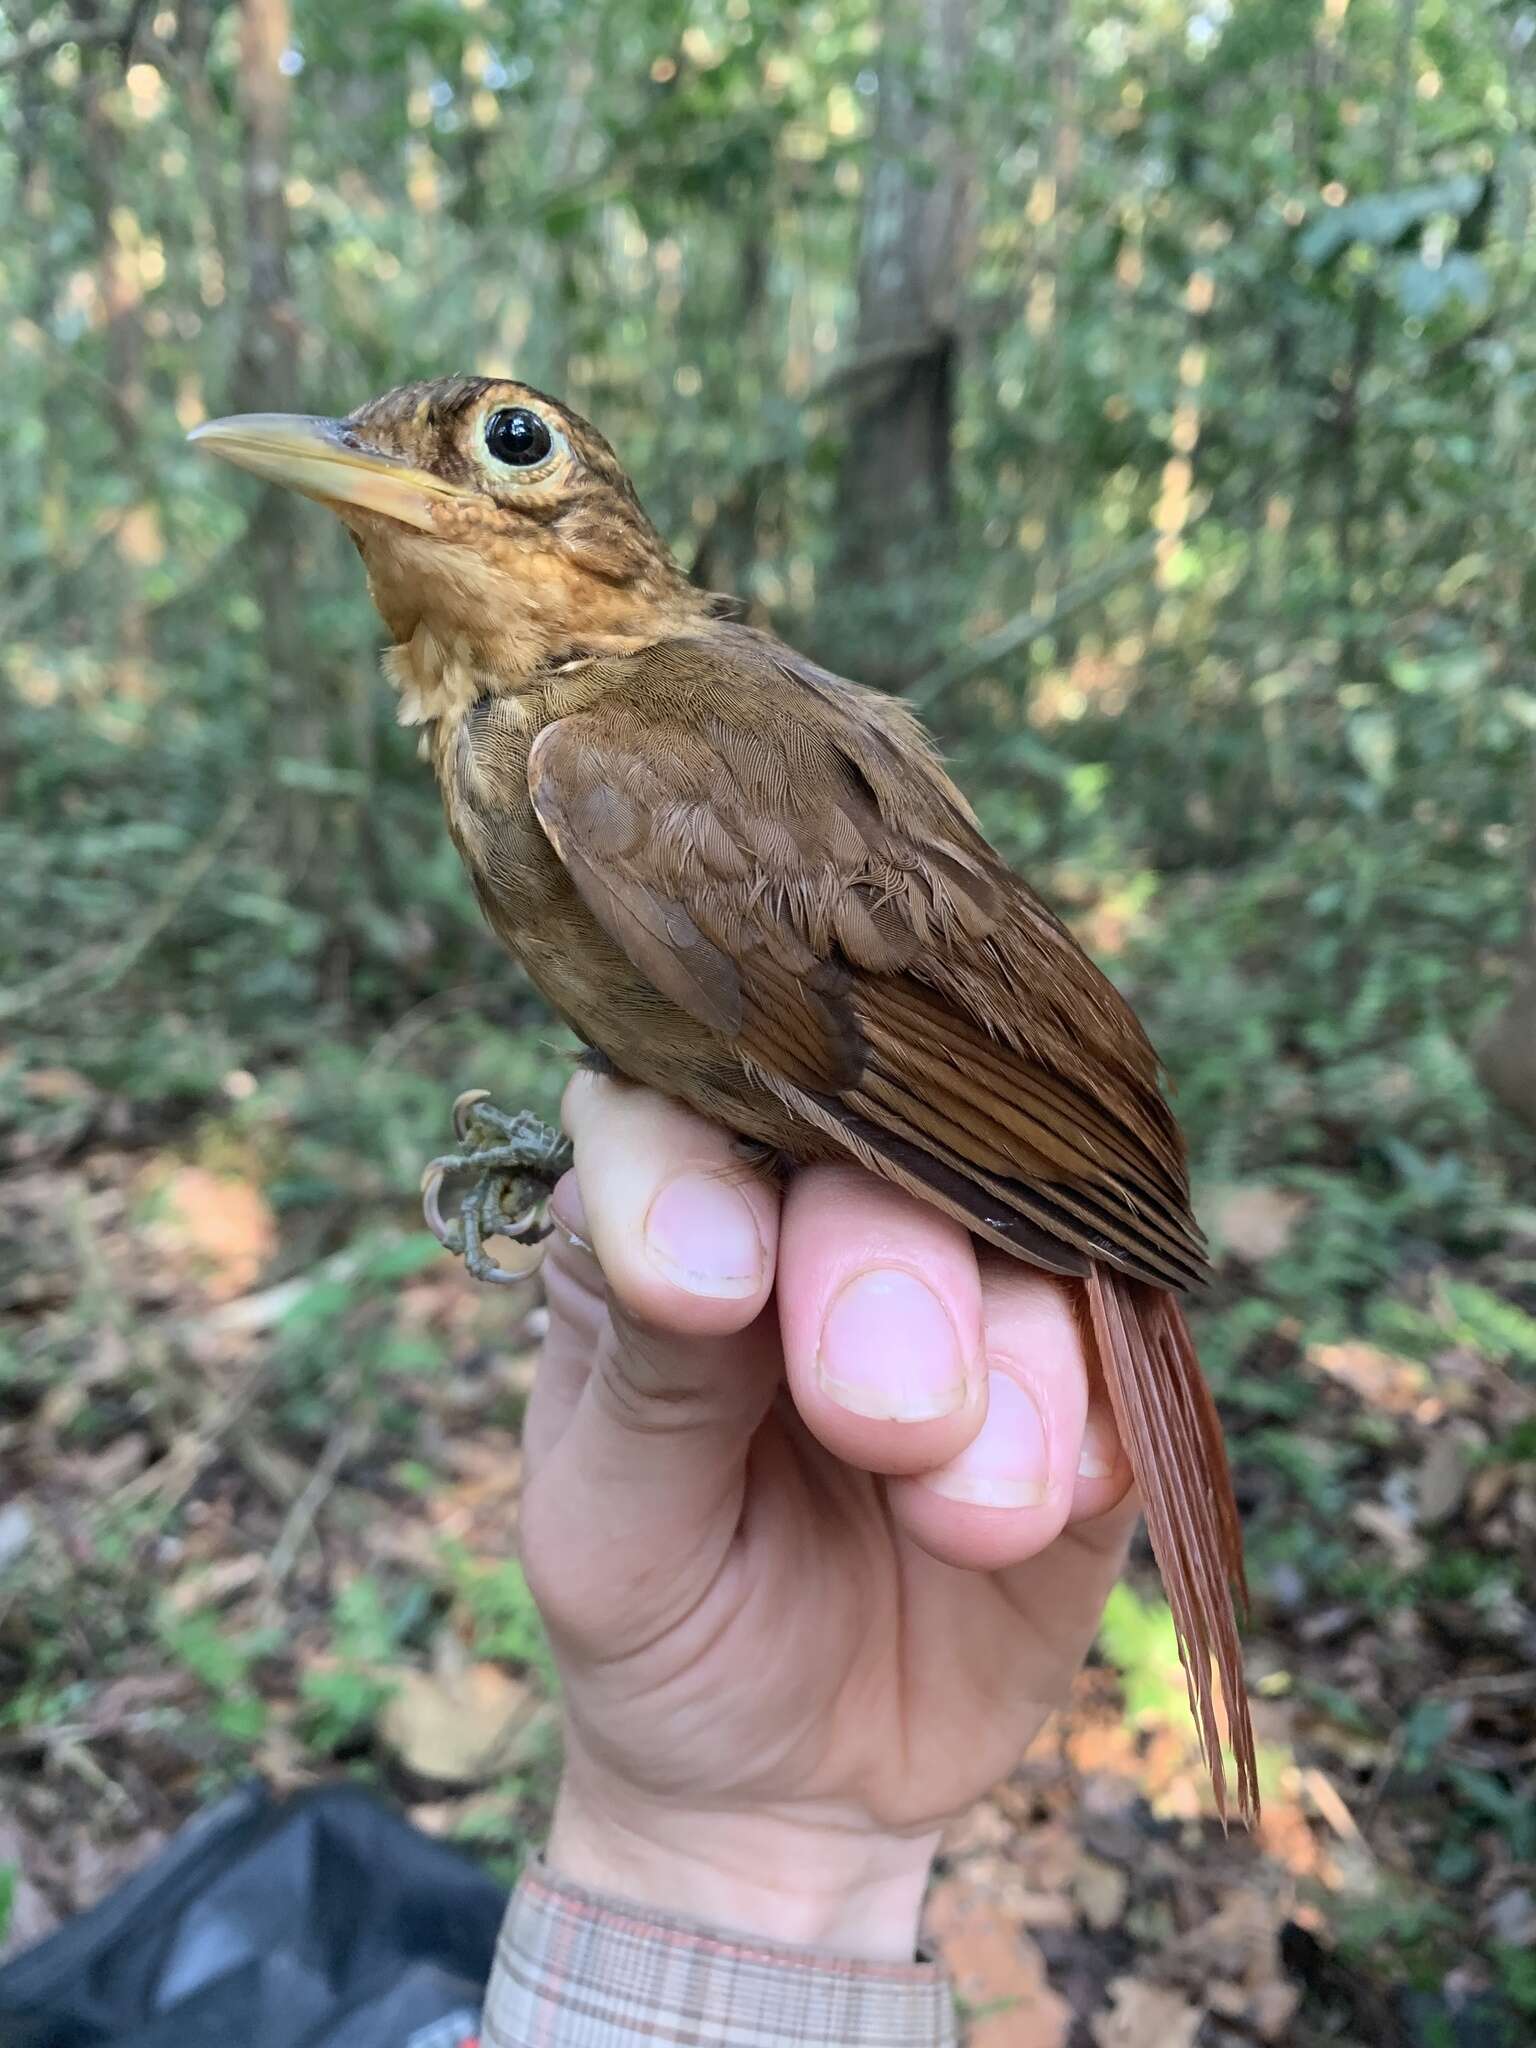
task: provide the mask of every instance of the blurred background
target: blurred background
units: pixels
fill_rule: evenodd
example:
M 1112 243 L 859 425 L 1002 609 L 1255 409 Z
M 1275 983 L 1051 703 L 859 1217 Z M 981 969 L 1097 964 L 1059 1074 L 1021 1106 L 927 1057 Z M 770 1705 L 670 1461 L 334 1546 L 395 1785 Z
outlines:
M 363 1776 L 509 1871 L 541 1826 L 554 1770 L 549 1671 L 514 1556 L 518 1421 L 539 1326 L 538 1292 L 482 1297 L 420 1230 L 414 1186 L 461 1086 L 553 1108 L 570 1052 L 484 931 L 377 667 L 379 629 L 339 526 L 187 450 L 186 429 L 231 409 L 345 410 L 396 381 L 461 369 L 511 372 L 564 396 L 609 434 L 683 561 L 805 649 L 919 704 L 1000 843 L 1134 998 L 1170 1066 L 1220 1267 L 1198 1331 L 1230 1427 L 1249 1544 L 1268 1818 L 1257 1843 L 1224 1838 L 1208 1812 L 1156 1580 L 1140 1559 L 1070 1715 L 949 1843 L 933 1926 L 963 1981 L 975 2044 L 1514 2043 L 1536 2030 L 1536 871 L 1532 858 L 1536 589 L 1536 10 L 1524 0 L 405 0 L 371 8 L 294 0 L 9 0 L 0 10 L 0 961 L 0 1301 L 0 1946 L 90 1901 L 199 1804 L 242 1774 Z

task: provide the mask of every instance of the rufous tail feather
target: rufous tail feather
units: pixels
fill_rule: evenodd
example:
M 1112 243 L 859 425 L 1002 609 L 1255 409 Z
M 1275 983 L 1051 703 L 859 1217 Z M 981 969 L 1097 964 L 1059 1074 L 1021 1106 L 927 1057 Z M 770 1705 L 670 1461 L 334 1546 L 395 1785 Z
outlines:
M 1212 1680 L 1213 1659 L 1220 1679 L 1236 1780 L 1237 1811 L 1250 1826 L 1260 1812 L 1255 1749 L 1234 1606 L 1234 1590 L 1247 1608 L 1240 1530 L 1219 1417 L 1200 1368 L 1182 1308 L 1174 1296 L 1095 1264 L 1086 1283 L 1093 1336 L 1119 1432 L 1142 1497 L 1149 1536 L 1170 1604 L 1193 1712 L 1223 1822 L 1228 1810 L 1227 1772 Z

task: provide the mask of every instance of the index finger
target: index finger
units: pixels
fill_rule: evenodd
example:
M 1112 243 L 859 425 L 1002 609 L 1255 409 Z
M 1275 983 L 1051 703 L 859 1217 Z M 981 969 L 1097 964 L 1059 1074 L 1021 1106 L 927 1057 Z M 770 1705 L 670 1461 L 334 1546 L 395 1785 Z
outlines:
M 562 1117 L 572 1139 L 586 1229 L 611 1292 L 631 1315 L 653 1327 L 692 1336 L 727 1335 L 746 1328 L 763 1310 L 773 1286 L 779 1223 L 779 1191 L 745 1162 L 735 1140 L 675 1101 L 632 1083 L 582 1072 L 567 1086 Z

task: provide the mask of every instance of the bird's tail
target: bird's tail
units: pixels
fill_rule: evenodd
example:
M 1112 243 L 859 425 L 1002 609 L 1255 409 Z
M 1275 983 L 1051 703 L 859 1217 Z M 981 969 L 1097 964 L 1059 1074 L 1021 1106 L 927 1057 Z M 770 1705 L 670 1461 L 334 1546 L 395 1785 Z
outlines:
M 1259 1813 L 1255 1748 L 1234 1607 L 1234 1589 L 1247 1608 L 1240 1530 L 1219 1417 L 1202 1374 L 1182 1308 L 1173 1296 L 1096 1263 L 1086 1281 L 1092 1331 L 1118 1429 L 1142 1497 L 1148 1532 L 1172 1611 L 1192 1709 L 1223 1822 L 1228 1806 L 1227 1773 L 1211 1675 L 1212 1659 L 1219 1673 L 1236 1779 L 1237 1812 L 1251 1825 Z

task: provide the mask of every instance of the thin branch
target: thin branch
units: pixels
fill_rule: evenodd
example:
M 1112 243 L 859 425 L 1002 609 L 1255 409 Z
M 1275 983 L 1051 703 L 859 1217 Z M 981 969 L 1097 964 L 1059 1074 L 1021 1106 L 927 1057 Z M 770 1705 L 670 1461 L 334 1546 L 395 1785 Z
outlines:
M 1062 592 L 1046 607 L 1022 611 L 992 632 L 915 681 L 903 694 L 908 702 L 920 707 L 1016 652 L 1072 614 L 1108 594 L 1154 559 L 1160 536 L 1150 531 Z
M 244 790 L 231 800 L 214 829 L 181 860 L 163 894 L 124 939 L 83 962 L 72 958 L 37 976 L 28 986 L 0 999 L 0 1021 L 10 1021 L 64 995 L 103 994 L 120 982 L 181 911 L 254 809 L 255 796 Z
M 822 402 L 848 386 L 901 371 L 914 362 L 927 360 L 941 349 L 952 344 L 956 337 L 940 329 L 933 328 L 904 337 L 866 346 L 831 367 L 806 394 L 805 403 L 812 404 Z
M 113 22 L 97 21 L 75 22 L 62 29 L 28 37 L 16 46 L 0 55 L 0 76 L 45 60 L 72 45 L 82 48 L 115 44 L 126 58 L 146 10 L 144 0 L 134 0 L 122 18 Z
M 333 1429 L 307 1484 L 287 1513 L 268 1561 L 268 1594 L 276 1601 L 312 1529 L 321 1508 L 335 1485 L 344 1465 L 366 1438 L 369 1429 L 363 1419 L 355 1415 L 343 1418 Z

